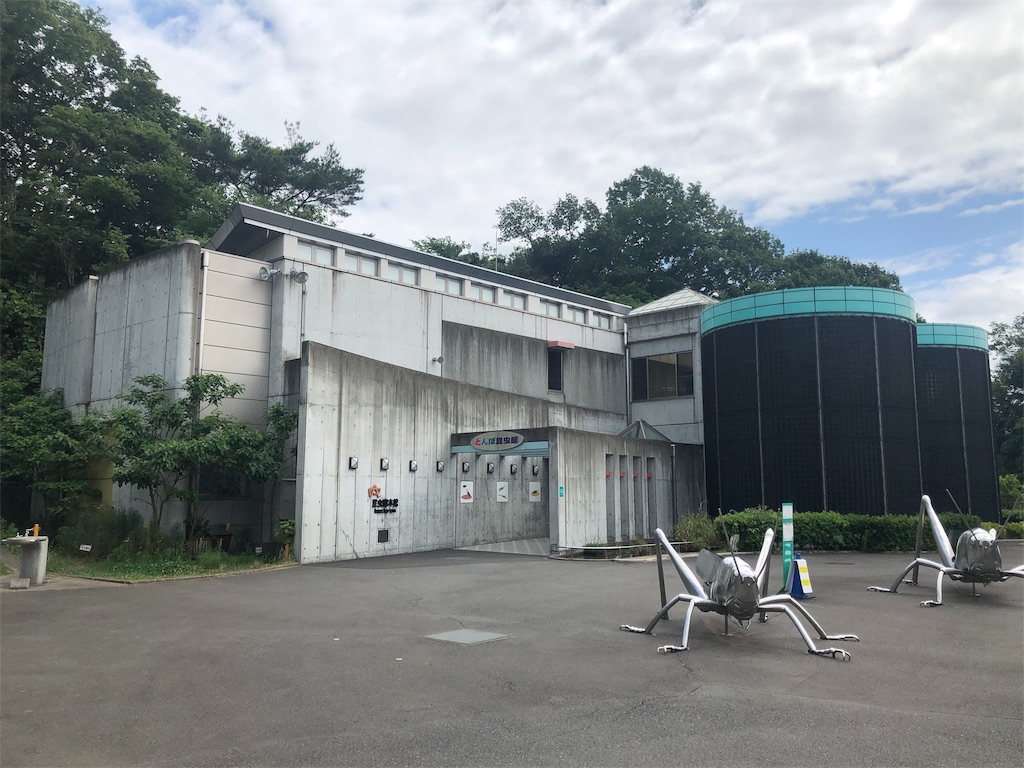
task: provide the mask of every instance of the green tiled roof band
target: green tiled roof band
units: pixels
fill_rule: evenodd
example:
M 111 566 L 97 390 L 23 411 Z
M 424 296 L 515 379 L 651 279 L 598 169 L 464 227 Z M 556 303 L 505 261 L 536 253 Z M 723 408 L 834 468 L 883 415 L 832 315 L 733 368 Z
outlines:
M 940 346 L 974 348 L 987 351 L 989 349 L 987 333 L 983 328 L 968 325 L 954 324 L 924 323 L 917 325 L 917 346 Z
M 708 306 L 701 312 L 701 333 L 707 333 L 717 328 L 764 319 L 792 316 L 823 315 L 872 315 L 899 318 L 915 324 L 917 315 L 913 299 L 904 293 L 888 289 L 855 287 L 819 287 L 775 291 L 734 298 Z

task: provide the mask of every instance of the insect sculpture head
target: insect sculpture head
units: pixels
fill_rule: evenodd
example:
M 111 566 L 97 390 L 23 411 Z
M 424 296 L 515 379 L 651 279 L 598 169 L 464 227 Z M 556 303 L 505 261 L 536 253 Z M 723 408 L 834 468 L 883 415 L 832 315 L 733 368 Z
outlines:
M 957 542 L 954 566 L 978 582 L 997 581 L 1002 570 L 1001 555 L 996 541 L 997 531 L 986 531 L 982 527 L 962 532 Z

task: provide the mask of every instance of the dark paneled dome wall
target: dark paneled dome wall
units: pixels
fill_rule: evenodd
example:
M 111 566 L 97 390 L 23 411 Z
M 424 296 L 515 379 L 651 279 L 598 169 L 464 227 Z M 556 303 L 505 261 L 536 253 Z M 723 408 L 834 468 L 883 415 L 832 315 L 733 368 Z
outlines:
M 814 288 L 772 292 L 720 302 L 707 308 L 701 315 L 706 474 L 709 509 L 729 511 L 763 504 L 776 509 L 789 500 L 800 511 L 830 510 L 866 514 L 915 514 L 923 491 L 936 499 L 949 487 L 963 509 L 993 520 L 998 513 L 984 331 L 964 326 L 917 326 L 913 299 L 897 291 L 863 288 Z M 920 393 L 923 370 L 933 382 L 927 399 Z M 936 333 L 932 329 L 960 329 L 962 334 Z M 927 343 L 919 346 L 918 327 Z

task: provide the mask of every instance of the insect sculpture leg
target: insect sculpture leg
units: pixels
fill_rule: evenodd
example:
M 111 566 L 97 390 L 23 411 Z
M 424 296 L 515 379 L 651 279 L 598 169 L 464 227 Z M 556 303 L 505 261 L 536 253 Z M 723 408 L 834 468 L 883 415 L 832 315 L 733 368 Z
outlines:
M 759 602 L 759 608 L 766 605 L 784 605 L 795 609 L 801 616 L 805 618 L 818 634 L 820 639 L 837 640 L 859 641 L 859 636 L 852 634 L 841 634 L 831 635 L 827 634 L 823 628 L 803 605 L 790 595 L 776 595 L 765 599 Z
M 903 579 L 909 572 L 918 566 L 924 566 L 935 569 L 940 571 L 940 576 L 946 569 L 946 567 L 936 562 L 922 558 L 917 558 L 906 567 L 900 575 L 894 582 L 891 588 L 872 586 L 868 587 L 868 591 L 885 592 L 890 592 L 895 593 L 902 583 L 917 585 L 916 581 Z
M 773 612 L 783 612 L 789 617 L 807 646 L 808 652 L 814 655 L 837 657 L 843 660 L 850 660 L 852 657 L 848 652 L 840 648 L 824 648 L 820 649 L 815 646 L 810 636 L 789 605 L 778 603 L 766 605 L 762 603 L 761 607 L 766 611 Z
M 647 626 L 643 628 L 624 624 L 620 626 L 620 630 L 637 633 L 653 635 L 655 626 L 666 616 L 671 608 L 680 602 L 688 602 L 687 609 L 685 616 L 680 646 L 665 646 L 658 648 L 659 652 L 669 652 L 687 650 L 689 630 L 694 607 L 700 604 L 711 606 L 718 606 L 713 601 L 687 594 L 678 594 L 667 603 L 663 607 Z

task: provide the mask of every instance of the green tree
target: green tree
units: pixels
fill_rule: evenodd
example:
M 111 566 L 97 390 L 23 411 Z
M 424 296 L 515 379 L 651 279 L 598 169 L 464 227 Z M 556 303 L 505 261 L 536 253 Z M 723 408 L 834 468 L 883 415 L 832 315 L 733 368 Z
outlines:
M 182 397 L 174 397 L 162 376 L 153 374 L 136 379 L 136 386 L 123 396 L 126 405 L 112 411 L 115 465 L 111 478 L 119 485 L 131 485 L 147 491 L 150 502 L 150 530 L 159 530 L 167 503 L 177 499 L 187 504 L 190 519 L 196 520 L 197 479 L 204 469 L 226 473 L 235 472 L 248 480 L 263 482 L 272 478 L 282 463 L 284 448 L 295 426 L 295 416 L 280 405 L 270 407 L 266 412 L 267 428 L 266 433 L 221 412 L 216 407 L 223 401 L 241 394 L 243 387 L 215 374 L 198 374 L 188 377 L 182 384 Z
M 87 274 L 97 273 L 162 246 L 188 238 L 205 240 L 215 231 L 235 202 L 246 201 L 319 221 L 346 215 L 345 208 L 361 199 L 363 170 L 343 167 L 338 149 L 302 138 L 298 124 L 286 123 L 288 140 L 281 148 L 256 135 L 238 132 L 223 118 L 214 120 L 181 112 L 178 100 L 160 89 L 157 76 L 142 58 L 129 59 L 108 33 L 103 15 L 69 0 L 0 1 L 0 237 L 3 243 L 3 358 L 9 358 L 40 342 L 45 304 L 58 292 L 79 283 Z
M 773 272 L 750 284 L 756 290 L 775 290 L 793 288 L 828 286 L 862 286 L 902 290 L 899 277 L 874 263 L 859 263 L 842 256 L 826 256 L 815 250 L 800 250 L 791 252 L 779 260 Z
M 993 323 L 990 328 L 989 337 L 990 348 L 995 355 L 996 359 L 992 382 L 993 412 L 997 459 L 1000 475 L 1012 474 L 1024 480 L 1024 314 L 1020 314 L 1010 323 Z
M 866 285 L 899 289 L 899 277 L 872 264 L 859 264 L 838 256 L 824 256 L 815 251 L 799 251 L 785 256 L 782 241 L 764 229 L 747 225 L 738 213 L 718 204 L 698 183 L 684 184 L 676 176 L 645 165 L 609 187 L 604 212 L 593 202 L 566 195 L 545 214 L 536 203 L 521 197 L 496 210 L 499 231 L 505 240 L 522 243 L 508 263 L 508 271 L 539 281 L 637 306 L 685 287 L 722 299 L 772 289 L 825 285 Z
M 7 366 L 4 377 L 0 382 L 0 392 L 4 405 L 3 428 L 0 432 L 0 479 L 6 484 L 16 484 L 36 494 L 38 506 L 32 516 L 48 531 L 55 532 L 69 514 L 78 511 L 94 494 L 85 478 L 85 472 L 90 461 L 104 457 L 107 453 L 104 438 L 106 427 L 103 418 L 88 414 L 75 418 L 64 406 L 61 391 L 34 392 L 33 371 Z M 27 499 L 22 499 L 22 514 L 28 515 Z
M 432 236 L 411 241 L 414 248 L 422 252 L 434 254 L 446 258 L 477 265 L 482 264 L 482 259 L 479 253 L 473 252 L 470 243 L 462 241 L 456 241 L 449 236 L 437 237 Z

